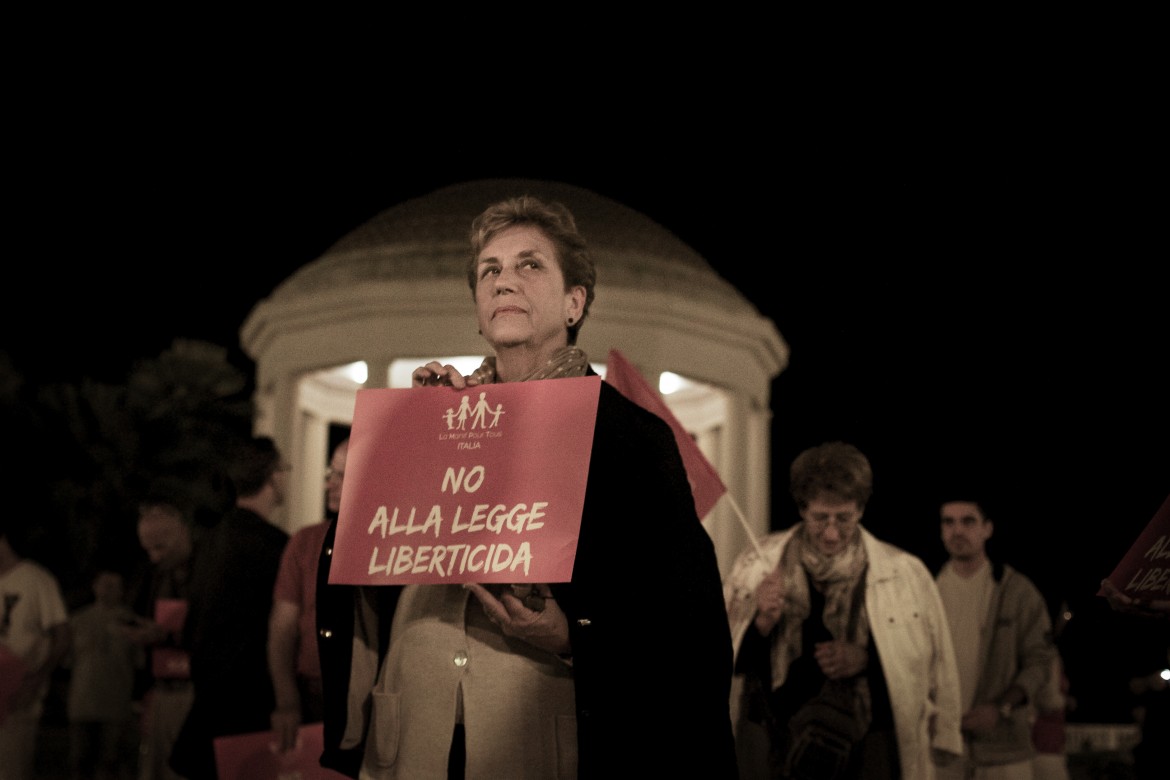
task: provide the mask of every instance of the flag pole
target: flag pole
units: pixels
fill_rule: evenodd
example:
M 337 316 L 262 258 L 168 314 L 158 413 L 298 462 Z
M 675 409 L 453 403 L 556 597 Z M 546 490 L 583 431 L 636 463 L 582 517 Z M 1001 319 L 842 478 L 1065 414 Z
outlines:
M 717 471 L 671 411 L 659 392 L 652 388 L 638 369 L 631 364 L 619 350 L 611 347 L 607 362 L 606 381 L 630 400 L 664 420 L 672 429 L 691 488 L 700 522 L 707 516 L 719 498 L 726 494 L 731 500 L 734 511 L 749 540 L 762 560 L 768 559 L 740 508 L 723 483 Z M 715 499 L 709 498 L 713 488 L 719 492 Z
M 744 515 L 731 493 L 729 491 L 725 494 L 731 502 L 732 507 L 744 531 L 755 550 L 762 560 L 767 561 L 768 559 Z

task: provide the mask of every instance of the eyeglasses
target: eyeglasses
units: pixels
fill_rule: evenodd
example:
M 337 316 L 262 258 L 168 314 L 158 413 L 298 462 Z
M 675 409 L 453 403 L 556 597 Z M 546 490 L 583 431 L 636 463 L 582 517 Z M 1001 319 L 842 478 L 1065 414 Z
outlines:
M 840 531 L 853 527 L 860 521 L 860 514 L 855 512 L 848 512 L 835 515 L 821 514 L 813 514 L 803 517 L 806 524 L 813 530 L 818 531 L 825 529 L 830 525 L 834 525 Z
M 324 475 L 325 482 L 335 478 L 342 481 L 345 472 L 342 470 L 337 470 L 329 468 L 325 470 Z

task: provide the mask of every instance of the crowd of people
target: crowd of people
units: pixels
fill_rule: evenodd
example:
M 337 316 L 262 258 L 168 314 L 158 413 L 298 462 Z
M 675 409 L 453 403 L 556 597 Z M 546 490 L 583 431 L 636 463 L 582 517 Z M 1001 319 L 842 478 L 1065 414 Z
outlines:
M 592 442 L 571 580 L 508 588 L 481 584 L 349 585 L 330 582 L 349 439 L 330 452 L 322 522 L 288 533 L 273 520 L 284 500 L 289 466 L 271 438 L 257 436 L 226 460 L 234 501 L 213 524 L 200 523 L 180 481 L 159 479 L 139 498 L 137 535 L 148 565 L 131 581 L 118 571 L 94 571 L 92 603 L 70 614 L 49 569 L 21 555 L 16 527 L 0 515 L 0 780 L 33 778 L 40 719 L 53 670 L 69 669 L 70 775 L 77 778 L 215 779 L 218 738 L 272 731 L 275 751 L 293 751 L 302 725 L 322 723 L 321 765 L 350 778 L 466 780 L 622 777 L 964 779 L 1066 778 L 1061 727 L 1071 701 L 1046 600 L 1027 575 L 987 552 L 997 521 L 980 494 L 965 489 L 939 496 L 937 511 L 945 563 L 934 572 L 919 557 L 874 535 L 863 522 L 875 485 L 869 458 L 851 442 L 829 441 L 801 452 L 790 465 L 788 490 L 800 519 L 745 548 L 724 578 L 699 517 L 671 426 L 602 382 L 595 419 L 570 422 L 590 427 Z M 491 205 L 471 223 L 467 276 L 476 324 L 491 353 L 469 376 L 436 361 L 417 367 L 413 384 L 458 392 L 491 384 L 597 376 L 576 340 L 594 302 L 596 270 L 571 211 L 525 195 Z M 1163 725 L 1167 684 L 1155 671 L 1131 682 L 1148 722 Z M 1139 604 L 1106 587 L 1112 608 L 1161 620 L 1163 603 Z

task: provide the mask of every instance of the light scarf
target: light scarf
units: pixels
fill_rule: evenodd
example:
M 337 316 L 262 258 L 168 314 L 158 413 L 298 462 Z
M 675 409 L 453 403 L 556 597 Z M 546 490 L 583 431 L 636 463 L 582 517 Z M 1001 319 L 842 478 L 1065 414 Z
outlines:
M 525 381 L 569 377 L 580 377 L 586 374 L 589 364 L 586 354 L 580 349 L 574 346 L 568 346 L 557 350 L 546 363 L 517 381 Z M 480 384 L 496 383 L 496 357 L 488 356 L 470 376 Z
M 826 600 L 822 619 L 834 639 L 843 639 L 867 648 L 869 635 L 868 622 L 863 606 L 859 611 L 857 623 L 852 634 L 847 637 L 851 606 L 855 588 L 863 587 L 862 580 L 867 562 L 859 531 L 850 545 L 836 555 L 824 556 L 809 539 L 807 528 L 803 522 L 786 547 L 780 565 L 782 573 L 785 598 L 784 612 L 777 635 L 772 644 L 771 662 L 773 691 L 785 682 L 790 664 L 801 655 L 803 623 L 810 613 L 809 579 Z

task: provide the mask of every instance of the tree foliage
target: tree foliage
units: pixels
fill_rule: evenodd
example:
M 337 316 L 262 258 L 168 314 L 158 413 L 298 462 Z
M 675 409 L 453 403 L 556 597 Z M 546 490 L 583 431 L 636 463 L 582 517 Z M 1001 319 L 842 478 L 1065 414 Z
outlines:
M 251 380 L 227 359 L 227 349 L 207 342 L 179 339 L 155 358 L 136 362 L 123 384 L 104 384 L 86 378 L 76 383 L 32 383 L 0 352 L 0 406 L 5 432 L 17 446 L 18 465 L 5 476 L 13 481 L 8 495 L 18 495 L 16 508 L 24 522 L 25 554 L 44 563 L 57 575 L 66 591 L 85 588 L 94 567 L 107 564 L 127 569 L 141 554 L 136 535 L 137 499 L 153 480 L 164 477 L 182 480 L 194 505 L 201 508 L 200 521 L 210 525 L 227 502 L 227 483 L 220 469 L 222 454 L 252 431 Z

